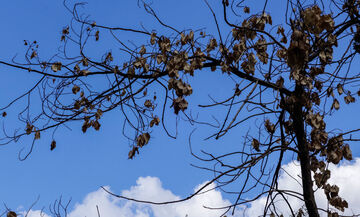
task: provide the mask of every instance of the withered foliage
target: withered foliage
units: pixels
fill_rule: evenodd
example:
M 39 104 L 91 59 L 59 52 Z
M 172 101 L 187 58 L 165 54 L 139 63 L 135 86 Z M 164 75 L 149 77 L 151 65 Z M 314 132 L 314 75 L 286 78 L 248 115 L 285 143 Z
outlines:
M 213 16 L 217 34 L 208 34 L 203 30 L 179 30 L 163 22 L 149 4 L 141 1 L 145 10 L 159 22 L 159 26 L 167 31 L 150 31 L 117 27 L 100 24 L 79 15 L 76 4 L 70 11 L 76 24 L 62 29 L 60 41 L 64 46 L 64 52 L 49 61 L 42 59 L 36 42 L 25 41 L 28 51 L 25 56 L 26 62 L 22 64 L 15 62 L 0 62 L 4 65 L 41 75 L 39 82 L 25 94 L 0 109 L 4 120 L 15 102 L 34 95 L 35 90 L 39 90 L 42 110 L 30 117 L 22 114 L 32 112 L 28 104 L 18 119 L 24 123 L 24 130 L 17 131 L 11 136 L 6 134 L 1 142 L 6 144 L 33 134 L 34 141 L 40 139 L 40 134 L 65 126 L 70 122 L 82 122 L 81 130 L 84 134 L 91 128 L 101 131 L 101 117 L 113 110 L 121 111 L 125 120 L 123 134 L 132 142 L 128 157 L 132 159 L 139 154 L 143 147 L 151 142 L 151 133 L 161 127 L 168 136 L 176 138 L 168 129 L 169 107 L 174 116 L 179 116 L 197 126 L 212 126 L 214 130 L 207 139 L 219 139 L 232 130 L 244 136 L 239 150 L 224 154 L 202 152 L 203 156 L 192 153 L 199 160 L 214 163 L 214 167 L 202 168 L 214 172 L 214 178 L 197 192 L 182 200 L 159 202 L 132 200 L 155 204 L 166 204 L 190 199 L 211 183 L 216 182 L 219 189 L 226 193 L 237 195 L 230 206 L 221 207 L 225 213 L 242 204 L 246 205 L 262 196 L 267 196 L 263 215 L 281 216 L 283 211 L 279 211 L 276 206 L 277 199 L 285 201 L 292 216 L 319 216 L 323 214 L 338 216 L 337 212 L 349 207 L 337 184 L 328 184 L 331 174 L 328 165 L 340 163 L 343 159 L 352 161 L 352 154 L 349 143 L 357 140 L 359 129 L 336 131 L 327 127 L 326 121 L 329 116 L 336 116 L 346 104 L 356 103 L 360 94 L 359 87 L 360 71 L 351 64 L 360 56 L 360 17 L 358 0 L 332 1 L 306 1 L 302 2 L 289 0 L 282 3 L 287 5 L 283 14 L 277 14 L 276 24 L 268 5 L 280 2 L 257 1 L 264 4 L 263 10 L 252 9 L 248 1 L 225 0 L 210 4 L 204 0 Z M 219 100 L 210 97 L 210 104 L 197 106 L 189 100 L 198 88 L 191 85 L 192 78 L 200 77 L 206 83 L 206 74 L 198 71 L 219 73 L 226 79 L 230 78 L 234 83 L 232 93 Z M 277 183 L 285 154 L 299 160 L 301 169 L 302 192 L 294 192 L 288 189 L 281 189 Z M 105 34 L 110 34 L 128 59 L 115 58 L 115 52 L 107 52 L 98 56 L 88 56 L 84 49 L 91 43 L 100 43 Z M 217 125 L 210 122 L 200 121 L 193 117 L 190 108 L 205 111 L 214 107 L 222 108 L 223 112 L 217 120 Z M 323 189 L 330 206 L 318 208 L 314 195 L 314 189 Z M 127 31 L 145 40 L 141 44 L 129 43 L 118 36 Z M 288 200 L 291 196 L 303 201 L 305 209 L 294 210 Z M 243 131 L 249 124 L 258 126 L 256 130 Z M 69 44 L 77 45 L 78 49 L 65 50 Z M 49 149 L 54 150 L 56 146 L 55 139 Z M 220 6 L 222 10 L 214 12 L 213 8 Z M 220 26 L 219 17 L 225 22 Z M 91 85 L 95 78 L 98 85 Z M 75 54 L 70 59 L 68 53 Z

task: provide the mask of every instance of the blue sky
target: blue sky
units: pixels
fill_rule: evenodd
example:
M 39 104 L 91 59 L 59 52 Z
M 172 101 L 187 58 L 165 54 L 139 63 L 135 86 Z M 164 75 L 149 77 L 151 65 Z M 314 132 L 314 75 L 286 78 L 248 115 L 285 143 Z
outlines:
M 29 206 L 40 194 L 39 206 L 46 206 L 62 195 L 64 199 L 72 198 L 73 201 L 79 201 L 88 193 L 95 190 L 104 185 L 110 185 L 114 191 L 126 189 L 133 185 L 139 176 L 154 176 L 159 177 L 167 188 L 174 189 L 175 193 L 184 196 L 192 192 L 193 187 L 208 179 L 208 175 L 190 166 L 190 162 L 194 161 L 188 149 L 187 134 L 183 135 L 177 140 L 173 140 L 163 135 L 163 131 L 155 132 L 151 146 L 145 148 L 141 155 L 134 160 L 128 160 L 129 142 L 121 136 L 122 119 L 119 114 L 110 114 L 103 117 L 102 131 L 82 134 L 81 126 L 74 124 L 72 131 L 63 129 L 56 133 L 57 149 L 50 153 L 49 146 L 52 134 L 44 135 L 42 140 L 38 142 L 30 158 L 23 162 L 18 161 L 18 155 L 20 150 L 29 146 L 29 140 L 21 141 L 0 148 L 0 160 L 4 174 L 10 175 L 12 179 L 4 179 L 3 185 L 0 189 L 0 201 L 6 203 L 8 207 L 16 207 L 20 205 Z M 2 40 L 1 59 L 9 60 L 16 54 L 20 60 L 25 51 L 23 40 L 37 40 L 39 44 L 39 54 L 44 55 L 51 55 L 56 52 L 60 44 L 60 36 L 62 28 L 70 22 L 70 15 L 63 6 L 61 1 L 52 2 L 39 0 L 31 2 L 27 1 L 6 1 L 0 9 L 1 23 L 6 32 L 1 36 Z M 99 23 L 105 23 L 111 25 L 118 25 L 120 20 L 123 26 L 139 28 L 141 23 L 151 28 L 154 20 L 138 7 L 135 1 L 107 1 L 90 1 L 83 10 Z M 194 9 L 204 9 L 207 16 L 197 18 L 195 23 L 193 18 L 185 16 L 185 21 L 181 22 L 176 14 L 183 14 L 188 5 L 184 4 L 179 4 L 175 1 L 163 1 L 155 6 L 161 13 L 162 17 L 179 28 L 200 26 L 205 27 L 212 21 L 204 3 L 200 1 L 193 1 Z M 1 70 L 6 79 L 2 79 L 2 84 L 0 96 L 4 103 L 24 92 L 24 89 L 32 85 L 33 75 L 29 73 L 7 68 L 1 66 Z M 15 126 L 16 112 L 9 109 L 5 127 Z
M 166 137 L 161 129 L 154 131 L 150 144 L 133 160 L 128 160 L 129 143 L 121 134 L 122 118 L 120 113 L 114 112 L 104 115 L 102 121 L 102 128 L 100 132 L 90 131 L 83 135 L 80 124 L 71 124 L 72 130 L 60 129 L 55 136 L 58 147 L 52 152 L 48 149 L 52 139 L 50 133 L 42 135 L 42 139 L 37 143 L 31 156 L 26 161 L 18 161 L 19 150 L 30 147 L 27 139 L 0 147 L 0 169 L 3 173 L 0 188 L 0 203 L 5 203 L 10 209 L 17 209 L 22 205 L 26 210 L 40 195 L 40 199 L 34 209 L 40 209 L 47 206 L 62 195 L 65 200 L 72 198 L 73 204 L 80 203 L 91 192 L 98 192 L 99 186 L 110 186 L 113 191 L 119 193 L 136 185 L 136 181 L 141 177 L 152 176 L 161 180 L 163 189 L 170 189 L 173 194 L 183 197 L 193 192 L 194 187 L 213 177 L 210 173 L 191 167 L 189 163 L 198 163 L 190 154 L 188 143 L 188 136 L 191 130 L 187 124 L 179 123 L 179 138 L 175 140 Z M 23 40 L 39 41 L 39 54 L 49 56 L 56 52 L 60 44 L 61 29 L 69 24 L 71 17 L 60 1 L 33 0 L 33 1 L 20 0 L 14 1 L 4 0 L 0 9 L 0 26 L 2 26 L 0 60 L 9 60 L 16 55 L 21 59 L 24 52 Z M 150 30 L 156 27 L 154 19 L 137 6 L 136 1 L 124 0 L 125 1 L 107 0 L 99 1 L 89 0 L 82 10 L 99 24 L 104 23 L 109 25 L 140 28 L 142 24 Z M 202 0 L 177 1 L 173 0 L 154 1 L 153 6 L 165 21 L 181 30 L 192 28 L 207 28 L 206 32 L 215 33 L 213 18 Z M 33 74 L 1 66 L 0 96 L 1 106 L 21 93 L 35 81 Z M 232 90 L 231 83 L 218 74 L 211 72 L 199 72 L 200 76 L 206 73 L 207 80 L 194 80 L 193 88 L 196 93 L 190 101 L 199 103 L 206 102 L 207 90 L 212 86 L 214 96 L 221 96 Z M 220 147 L 222 151 L 232 150 L 234 145 L 240 145 L 238 132 L 233 132 L 220 141 L 201 141 L 210 133 L 200 129 L 195 132 L 193 144 L 196 150 L 205 149 L 214 150 Z M 358 105 L 345 106 L 343 111 L 335 117 L 330 118 L 328 124 L 329 128 L 355 128 L 358 124 L 358 116 L 354 116 L 360 107 Z M 9 110 L 5 121 L 1 120 L 7 128 L 17 127 L 15 111 Z M 105 45 L 104 51 L 116 50 L 106 38 L 99 41 Z M 360 156 L 359 146 L 353 146 L 353 156 Z M 218 10 L 217 1 L 208 1 Z M 156 180 L 148 178 L 149 183 L 157 184 Z M 221 198 L 216 195 L 224 204 L 227 197 Z M 99 50 L 88 51 L 97 55 Z M 279 7 L 273 13 L 279 12 L 283 9 Z M 135 40 L 144 40 L 141 38 L 131 38 Z M 275 21 L 282 18 L 272 17 Z M 246 130 L 250 125 L 241 130 Z

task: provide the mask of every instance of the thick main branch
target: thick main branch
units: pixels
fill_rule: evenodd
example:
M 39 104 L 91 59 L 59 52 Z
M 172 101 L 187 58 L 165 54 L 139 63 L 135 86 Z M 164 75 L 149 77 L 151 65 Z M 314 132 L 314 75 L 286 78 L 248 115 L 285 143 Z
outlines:
M 304 125 L 304 121 L 302 109 L 301 98 L 303 91 L 303 87 L 297 84 L 295 90 L 296 97 L 298 103 L 295 103 L 291 113 L 294 123 L 294 128 L 296 136 L 298 149 L 299 153 L 299 157 L 301 169 L 302 184 L 303 190 L 303 196 L 308 213 L 310 217 L 320 217 L 314 195 L 313 187 L 313 183 L 311 175 L 310 163 L 309 150 L 306 141 L 306 137 Z

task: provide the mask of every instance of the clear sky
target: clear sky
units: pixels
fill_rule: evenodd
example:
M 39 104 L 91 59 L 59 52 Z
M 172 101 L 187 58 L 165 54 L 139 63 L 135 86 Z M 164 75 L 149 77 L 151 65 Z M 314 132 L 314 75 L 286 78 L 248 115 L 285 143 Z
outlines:
M 209 196 L 198 200 L 168 208 L 145 208 L 139 205 L 128 209 L 125 202 L 113 200 L 98 188 L 102 186 L 110 186 L 111 190 L 117 193 L 128 190 L 127 194 L 131 196 L 147 197 L 146 193 L 159 196 L 159 200 L 183 197 L 193 192 L 195 187 L 212 178 L 212 174 L 190 166 L 191 163 L 199 163 L 189 154 L 188 137 L 191 130 L 186 124 L 179 124 L 179 138 L 175 140 L 168 138 L 161 129 L 154 131 L 150 144 L 133 160 L 128 160 L 129 143 L 121 134 L 122 118 L 120 113 L 113 112 L 103 116 L 101 132 L 90 131 L 83 135 L 80 124 L 70 124 L 71 130 L 62 128 L 56 133 L 57 147 L 52 153 L 48 148 L 52 139 L 51 134 L 44 134 L 27 161 L 18 161 L 18 155 L 22 148 L 29 149 L 29 140 L 23 140 L 0 147 L 0 169 L 2 176 L 0 188 L 0 202 L 12 209 L 20 211 L 27 210 L 36 199 L 41 197 L 32 210 L 38 210 L 49 205 L 61 196 L 65 200 L 72 199 L 71 208 L 73 216 L 93 216 L 87 212 L 87 206 L 91 207 L 93 201 L 103 201 L 103 216 L 120 216 L 119 212 L 126 216 L 146 216 L 150 209 L 154 216 L 182 216 L 182 210 L 190 209 L 194 216 L 200 216 L 206 212 L 199 208 L 207 198 L 216 205 L 228 204 L 228 196 L 216 192 Z M 49 56 L 55 53 L 60 45 L 61 29 L 69 24 L 71 17 L 63 6 L 62 1 L 32 0 L 3 0 L 0 9 L 0 24 L 1 28 L 0 43 L 0 60 L 9 60 L 16 55 L 21 60 L 25 50 L 22 40 L 39 41 L 39 54 Z M 104 23 L 108 25 L 139 28 L 143 25 L 150 30 L 155 27 L 155 20 L 138 7 L 135 0 L 104 0 L 100 1 L 90 0 L 83 8 L 83 12 L 90 15 L 99 24 Z M 160 0 L 154 2 L 153 6 L 159 13 L 162 19 L 181 30 L 192 28 L 198 29 L 205 28 L 210 33 L 215 31 L 213 18 L 203 0 Z M 0 107 L 21 93 L 35 81 L 33 74 L 5 67 L 0 64 Z M 208 73 L 205 80 L 194 80 L 194 95 L 190 102 L 206 102 L 207 88 L 213 88 L 215 95 L 221 96 L 234 88 L 220 75 L 209 72 L 199 72 L 203 74 Z M 238 133 L 232 133 L 219 142 L 211 141 L 206 143 L 201 140 L 210 134 L 203 130 L 197 130 L 193 136 L 197 138 L 194 142 L 195 150 L 220 148 L 225 152 L 232 149 L 234 143 L 240 144 Z M 329 119 L 329 128 L 356 128 L 359 122 L 358 105 L 346 106 L 340 115 Z M 17 114 L 10 109 L 5 121 L 0 121 L 8 130 L 18 126 L 15 122 Z M 117 49 L 109 42 L 101 38 L 105 51 Z M 353 156 L 360 156 L 360 148 L 356 143 L 353 147 Z M 218 12 L 218 1 L 209 1 Z M 281 12 L 283 4 L 274 10 L 274 13 Z M 359 162 L 349 172 L 360 169 Z M 141 189 L 140 187 L 153 189 L 151 193 Z M 6 208 L 0 206 L 0 214 Z M 93 50 L 94 55 L 100 51 Z M 244 126 L 245 130 L 252 126 Z M 72 208 L 78 203 L 77 209 Z M 132 40 L 142 40 L 137 37 Z M 273 16 L 274 20 L 281 19 Z M 85 196 L 88 200 L 84 201 Z

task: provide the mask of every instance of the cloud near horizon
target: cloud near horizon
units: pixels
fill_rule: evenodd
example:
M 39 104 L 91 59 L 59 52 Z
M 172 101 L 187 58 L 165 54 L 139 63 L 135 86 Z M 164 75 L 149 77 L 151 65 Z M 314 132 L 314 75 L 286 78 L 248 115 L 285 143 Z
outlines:
M 222 214 L 225 210 L 210 210 L 203 207 L 223 207 L 231 204 L 229 200 L 225 199 L 220 191 L 214 190 L 204 193 L 184 202 L 160 206 L 154 205 L 136 203 L 111 196 L 102 189 L 87 194 L 82 202 L 76 203 L 73 209 L 68 215 L 70 217 L 98 217 L 97 210 L 97 205 L 102 216 L 111 217 L 192 217 L 216 217 Z M 332 172 L 329 183 L 340 186 L 340 195 L 347 200 L 350 208 L 345 210 L 344 215 L 360 214 L 360 196 L 360 158 L 356 158 L 352 163 L 344 163 L 339 166 L 329 165 Z M 163 188 L 160 178 L 147 176 L 149 177 L 139 177 L 135 186 L 123 191 L 122 195 L 133 198 L 155 201 L 167 201 L 181 199 L 169 190 Z M 283 166 L 283 171 L 279 179 L 279 187 L 282 189 L 289 189 L 299 192 L 301 191 L 300 180 L 300 170 L 298 162 L 294 161 Z M 258 216 L 262 215 L 263 208 L 266 201 L 266 197 L 262 197 L 251 203 L 247 208 L 243 206 L 238 208 L 235 213 L 234 217 L 247 216 Z M 328 203 L 322 190 L 318 190 L 315 195 L 319 207 L 326 208 Z M 281 210 L 285 216 L 290 216 L 290 212 L 287 207 L 284 201 L 280 200 L 276 203 L 277 208 Z M 289 201 L 292 205 L 292 208 L 295 212 L 304 205 L 302 201 L 290 197 Z M 40 217 L 40 210 L 31 210 L 27 216 L 30 217 Z M 204 183 L 195 187 L 194 191 L 198 190 Z M 207 189 L 215 188 L 215 184 L 211 184 Z M 49 215 L 44 214 L 43 217 L 49 217 Z M 24 216 L 25 212 L 19 212 Z M 327 216 L 324 212 L 321 216 Z M 110 190 L 109 185 L 106 189 Z

